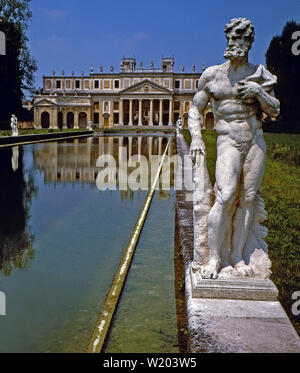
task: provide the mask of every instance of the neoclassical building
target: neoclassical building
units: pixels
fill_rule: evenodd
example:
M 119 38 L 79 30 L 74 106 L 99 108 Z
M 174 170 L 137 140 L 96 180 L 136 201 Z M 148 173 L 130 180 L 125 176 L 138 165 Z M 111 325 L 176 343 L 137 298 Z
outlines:
M 34 124 L 36 128 L 87 128 L 88 122 L 92 121 L 96 127 L 133 126 L 172 126 L 180 116 L 186 127 L 188 113 L 193 97 L 197 90 L 198 82 L 201 73 L 196 73 L 194 65 L 191 72 L 185 72 L 183 66 L 180 73 L 174 73 L 174 58 L 161 58 L 161 66 L 156 69 L 151 61 L 149 68 L 144 68 L 142 63 L 137 68 L 135 58 L 123 58 L 121 63 L 120 72 L 115 72 L 112 66 L 109 72 L 104 72 L 101 66 L 99 72 L 94 72 L 93 65 L 89 75 L 85 76 L 83 72 L 78 77 L 73 73 L 68 77 L 63 72 L 59 77 L 53 72 L 52 76 L 43 76 L 43 90 L 33 99 L 34 117 Z M 204 127 L 208 129 L 214 129 L 214 121 L 210 106 L 205 111 Z

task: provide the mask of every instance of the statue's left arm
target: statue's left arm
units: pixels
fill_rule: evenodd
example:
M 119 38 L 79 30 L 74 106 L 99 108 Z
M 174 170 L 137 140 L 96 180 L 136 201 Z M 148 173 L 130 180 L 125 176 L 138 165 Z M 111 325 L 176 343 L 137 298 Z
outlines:
M 264 90 L 264 88 L 255 82 L 240 82 L 240 86 L 238 89 L 242 99 L 246 99 L 256 97 L 260 104 L 262 111 L 268 115 L 272 117 L 277 117 L 280 112 L 280 105 L 279 100 L 275 98 L 274 89 L 268 92 Z
M 277 117 L 280 112 L 280 104 L 279 100 L 275 98 L 274 89 L 274 85 L 276 84 L 277 80 L 276 76 L 273 75 L 260 64 L 256 73 L 242 81 L 238 82 L 238 93 L 242 99 L 246 99 L 255 97 L 258 101 L 260 103 L 261 109 L 264 113 L 272 117 Z

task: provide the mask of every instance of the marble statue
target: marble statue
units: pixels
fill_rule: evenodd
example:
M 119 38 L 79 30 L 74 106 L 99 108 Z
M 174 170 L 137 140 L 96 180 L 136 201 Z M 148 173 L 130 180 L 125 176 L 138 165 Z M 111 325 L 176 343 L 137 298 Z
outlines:
M 13 114 L 11 117 L 11 122 L 12 136 L 18 136 L 18 122 L 17 117 Z
M 277 79 L 262 65 L 255 65 L 248 62 L 248 53 L 254 40 L 254 28 L 250 20 L 243 18 L 233 18 L 225 27 L 227 46 L 223 56 L 228 60 L 222 64 L 206 68 L 199 80 L 198 91 L 194 97 L 188 118 L 188 125 L 192 138 L 190 149 L 190 155 L 194 163 L 194 226 L 194 259 L 192 267 L 193 271 L 199 273 L 203 279 L 230 278 L 235 276 L 244 277 L 269 278 L 271 264 L 267 254 L 267 246 L 264 240 L 268 230 L 261 224 L 267 217 L 263 201 L 259 194 L 265 167 L 266 147 L 263 135 L 261 118 L 263 113 L 272 117 L 278 117 L 280 110 L 280 103 L 274 96 L 274 89 Z M 203 111 L 210 101 L 216 123 L 217 141 L 217 155 L 215 175 L 216 182 L 212 191 L 206 165 L 205 147 L 201 134 L 203 123 Z
M 176 122 L 176 130 L 179 131 L 183 129 L 183 123 L 181 117 L 178 117 L 178 120 Z
M 183 125 L 181 117 L 178 117 L 178 118 L 175 125 L 176 127 L 176 134 L 177 136 L 181 136 L 181 130 L 183 129 Z
M 94 129 L 92 128 L 93 122 L 91 121 L 92 120 L 88 121 L 88 130 L 92 131 Z

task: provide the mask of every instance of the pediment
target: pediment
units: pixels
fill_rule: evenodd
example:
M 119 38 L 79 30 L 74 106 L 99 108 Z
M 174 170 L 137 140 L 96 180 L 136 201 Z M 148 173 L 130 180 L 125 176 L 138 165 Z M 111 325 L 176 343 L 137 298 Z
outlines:
M 155 93 L 172 94 L 172 91 L 147 79 L 144 80 L 133 85 L 120 91 L 120 94 L 130 93 L 131 94 L 142 94 Z
M 35 102 L 33 106 L 56 106 L 56 103 L 48 99 L 44 98 L 40 100 Z

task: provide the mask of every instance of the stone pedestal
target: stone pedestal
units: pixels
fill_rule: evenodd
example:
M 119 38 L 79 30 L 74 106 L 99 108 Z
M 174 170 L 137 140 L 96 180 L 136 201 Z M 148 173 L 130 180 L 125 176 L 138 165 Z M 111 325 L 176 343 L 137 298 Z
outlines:
M 195 272 L 190 269 L 192 293 L 192 298 L 203 298 L 226 299 L 254 300 L 275 301 L 277 300 L 278 290 L 271 280 L 267 279 L 259 279 L 251 278 L 247 279 L 242 277 L 234 279 L 202 279 L 199 271 Z

